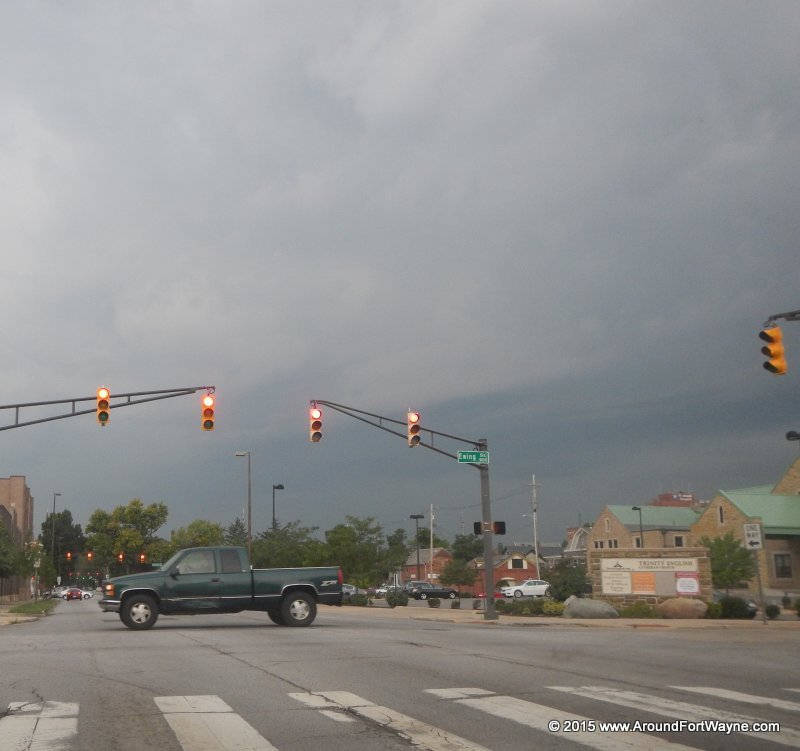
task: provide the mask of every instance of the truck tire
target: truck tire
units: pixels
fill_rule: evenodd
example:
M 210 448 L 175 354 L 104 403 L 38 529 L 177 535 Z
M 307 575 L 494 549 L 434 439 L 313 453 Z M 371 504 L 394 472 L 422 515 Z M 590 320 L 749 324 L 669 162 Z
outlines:
M 285 625 L 296 627 L 310 625 L 314 620 L 316 616 L 316 603 L 313 597 L 306 592 L 299 590 L 295 590 L 286 594 L 283 600 L 280 613 Z
M 286 625 L 279 610 L 274 609 L 270 609 L 266 611 L 271 621 L 277 625 L 282 626 Z
M 151 628 L 157 620 L 159 614 L 157 605 L 155 601 L 151 596 L 144 594 L 134 594 L 125 598 L 120 607 L 120 618 L 126 627 L 136 630 L 143 630 Z
M 454 599 L 456 598 L 457 594 L 456 592 L 452 591 L 448 594 L 449 599 L 453 600 Z
M 418 599 L 422 600 L 426 600 L 428 596 L 427 597 L 427 593 L 423 592 L 421 594 L 420 592 Z

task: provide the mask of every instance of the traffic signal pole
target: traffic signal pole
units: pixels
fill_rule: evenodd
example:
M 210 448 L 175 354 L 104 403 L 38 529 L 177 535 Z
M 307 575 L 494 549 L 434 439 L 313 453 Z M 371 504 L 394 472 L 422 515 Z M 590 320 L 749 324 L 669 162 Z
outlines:
M 462 462 L 479 470 L 483 532 L 484 572 L 484 587 L 486 599 L 486 607 L 484 613 L 484 620 L 498 620 L 494 599 L 494 561 L 489 473 L 489 464 Z M 322 405 L 409 441 L 409 432 L 402 433 L 385 426 L 384 422 L 407 427 L 406 422 L 347 406 L 319 399 L 311 400 L 312 409 Z M 458 456 L 433 445 L 435 436 L 454 440 L 472 445 L 479 451 L 488 451 L 488 442 L 485 437 L 477 440 L 461 437 L 424 427 L 419 430 L 430 434 L 430 442 L 419 441 L 418 445 L 458 461 Z M 376 422 L 366 418 L 374 418 Z

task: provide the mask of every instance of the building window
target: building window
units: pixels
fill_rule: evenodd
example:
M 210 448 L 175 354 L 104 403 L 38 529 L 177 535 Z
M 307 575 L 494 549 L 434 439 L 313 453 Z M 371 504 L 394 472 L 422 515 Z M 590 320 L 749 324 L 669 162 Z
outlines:
M 618 541 L 617 539 L 613 539 L 613 546 L 614 548 L 618 548 Z
M 722 506 L 720 505 L 718 508 L 718 516 L 719 524 L 723 524 L 724 522 L 724 511 Z
M 684 540 L 683 536 L 679 536 L 678 535 L 674 536 L 674 546 L 677 547 L 684 547 Z
M 605 528 L 605 532 L 609 532 L 610 530 L 610 521 L 607 517 L 604 521 Z
M 520 558 L 515 558 L 511 559 L 511 568 L 514 569 L 522 569 L 523 567 L 523 560 Z
M 781 579 L 792 579 L 791 560 L 791 554 L 779 553 L 781 554 L 774 554 L 774 565 L 776 578 Z
M 594 548 L 597 549 L 599 548 L 599 543 L 598 541 L 594 541 Z
M 599 548 L 603 549 L 602 548 L 604 547 L 604 543 L 601 539 L 599 542 Z
M 635 547 L 637 548 L 641 548 L 642 546 L 642 542 L 641 537 L 638 536 L 634 538 L 635 542 Z

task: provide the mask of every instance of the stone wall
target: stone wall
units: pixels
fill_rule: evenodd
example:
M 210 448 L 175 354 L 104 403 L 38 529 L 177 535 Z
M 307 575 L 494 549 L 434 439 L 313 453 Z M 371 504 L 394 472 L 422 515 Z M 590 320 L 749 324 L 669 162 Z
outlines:
M 711 601 L 712 585 L 710 563 L 706 547 L 686 547 L 684 548 L 658 548 L 626 550 L 621 549 L 603 550 L 592 549 L 587 551 L 587 573 L 593 588 L 593 598 L 605 600 L 616 607 L 624 606 L 643 601 L 653 604 L 678 596 L 684 596 L 709 602 Z M 603 591 L 602 563 L 603 559 L 697 559 L 697 570 L 700 592 L 693 595 L 679 595 L 675 592 L 640 594 L 629 593 L 621 594 L 610 594 Z
M 775 486 L 772 491 L 773 494 L 784 495 L 793 495 L 800 494 L 800 457 L 791 465 L 784 475 Z

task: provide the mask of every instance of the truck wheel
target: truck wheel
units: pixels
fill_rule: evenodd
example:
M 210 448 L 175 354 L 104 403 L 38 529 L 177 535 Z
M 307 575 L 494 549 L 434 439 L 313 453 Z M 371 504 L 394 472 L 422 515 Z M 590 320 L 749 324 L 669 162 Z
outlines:
M 312 596 L 305 592 L 299 590 L 288 593 L 283 600 L 280 613 L 285 625 L 290 626 L 308 626 L 313 622 L 316 616 L 316 604 Z
M 135 594 L 125 598 L 120 609 L 120 617 L 125 626 L 131 629 L 138 630 L 143 630 L 151 628 L 157 620 L 159 615 L 157 605 L 154 599 L 148 595 L 144 594 Z
M 267 612 L 268 616 L 273 623 L 280 626 L 286 625 L 283 619 L 279 610 L 269 609 Z
M 456 598 L 456 592 L 451 591 L 448 595 L 449 599 L 451 599 L 451 600 Z
M 426 600 L 427 598 L 427 594 L 423 592 L 419 595 L 419 599 L 422 600 Z

